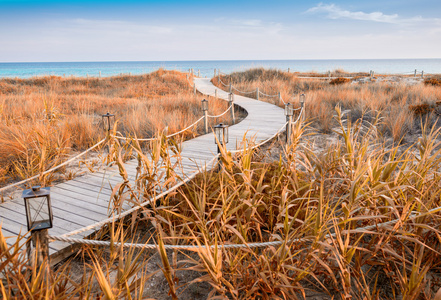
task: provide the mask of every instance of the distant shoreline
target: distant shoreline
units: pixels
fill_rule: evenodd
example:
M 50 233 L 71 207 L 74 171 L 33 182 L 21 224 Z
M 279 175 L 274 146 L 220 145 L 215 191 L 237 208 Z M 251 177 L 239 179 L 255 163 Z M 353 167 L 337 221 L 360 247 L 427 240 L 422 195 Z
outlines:
M 106 77 L 124 74 L 140 75 L 152 72 L 160 68 L 171 70 L 188 71 L 192 69 L 196 72 L 200 72 L 201 77 L 213 77 L 215 69 L 225 73 L 229 73 L 259 67 L 284 70 L 295 72 L 317 72 L 322 73 L 333 70 L 340 69 L 350 72 L 372 72 L 384 74 L 411 74 L 415 71 L 429 73 L 441 73 L 441 58 L 433 59 L 421 58 L 423 59 L 339 59 L 329 60 L 325 59 L 313 60 L 221 60 L 199 61 L 125 61 L 91 62 L 12 62 L 0 63 L 0 78 L 27 78 L 45 75 L 86 77 L 99 77 L 101 72 L 101 77 Z

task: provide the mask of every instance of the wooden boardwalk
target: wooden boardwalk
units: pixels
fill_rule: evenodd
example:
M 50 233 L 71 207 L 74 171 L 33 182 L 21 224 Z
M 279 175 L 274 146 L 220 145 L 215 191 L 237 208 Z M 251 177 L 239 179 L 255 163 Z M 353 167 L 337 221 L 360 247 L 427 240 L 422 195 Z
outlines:
M 54 217 L 53 228 L 49 230 L 49 235 L 61 235 L 95 223 L 109 217 L 109 203 L 111 192 L 111 187 L 123 181 L 119 174 L 117 166 L 112 166 L 98 172 L 78 177 L 51 187 L 51 199 Z M 235 95 L 234 103 L 247 111 L 248 116 L 239 123 L 229 127 L 229 142 L 226 149 L 236 150 L 245 136 L 249 139 L 254 139 L 256 143 L 267 139 L 274 135 L 285 123 L 284 110 L 272 104 L 241 96 Z M 182 167 L 179 172 L 185 177 L 191 174 L 212 160 L 217 153 L 217 147 L 214 142 L 214 135 L 211 133 L 197 137 L 182 144 Z M 12 244 L 19 233 L 24 234 L 27 230 L 23 198 L 16 198 L 0 204 L 0 221 L 3 233 L 8 239 L 8 244 Z M 228 100 L 228 93 L 219 89 L 212 85 L 209 79 L 195 78 L 194 80 L 197 90 L 203 94 L 214 95 L 216 90 L 220 99 Z M 69 254 L 70 244 L 56 241 L 50 243 L 50 253 L 53 259 L 58 260 Z M 125 164 L 129 177 L 133 181 L 136 173 L 137 161 L 132 159 Z M 75 237 L 84 237 L 90 235 L 94 230 L 89 230 Z M 123 209 L 131 208 L 126 204 Z M 211 169 L 212 165 L 207 165 L 207 169 Z

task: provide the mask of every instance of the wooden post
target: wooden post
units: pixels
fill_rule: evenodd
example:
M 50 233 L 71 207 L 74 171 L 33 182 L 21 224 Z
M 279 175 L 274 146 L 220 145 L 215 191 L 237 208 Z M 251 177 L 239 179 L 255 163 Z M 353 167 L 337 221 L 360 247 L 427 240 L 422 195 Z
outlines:
M 256 91 L 256 99 L 259 100 L 259 89 L 257 86 Z
M 424 78 L 424 71 L 421 71 L 421 78 Z
M 229 87 L 229 93 L 232 93 L 232 85 L 230 82 Z
M 208 132 L 208 112 L 206 109 L 204 112 L 204 126 L 205 134 L 209 133 Z
M 99 71 L 99 78 L 101 78 L 101 71 Z
M 48 229 L 42 229 L 44 230 L 31 231 L 31 237 L 32 241 L 35 251 L 31 251 L 31 260 L 36 268 L 38 273 L 43 265 L 44 261 L 46 261 L 46 268 L 48 268 L 50 264 L 49 261 L 49 248 L 48 243 L 49 245 Z M 43 270 L 43 275 L 45 278 L 48 273 L 49 269 Z
M 301 109 L 301 114 L 302 112 L 301 120 L 304 121 L 305 121 L 306 117 L 305 104 L 303 101 L 301 103 L 300 101 Z
M 234 124 L 235 124 L 235 120 L 234 103 L 234 95 L 235 94 L 231 93 L 229 95 L 229 104 L 231 107 L 231 115 L 233 123 Z
M 417 69 L 415 69 L 414 72 L 414 77 L 416 77 L 417 73 Z
M 331 71 L 328 71 L 328 78 L 331 78 Z
M 129 72 L 129 76 L 132 76 L 132 74 L 133 73 Z
M 282 98 L 281 97 L 281 93 L 279 90 L 278 95 L 278 105 L 280 105 Z
M 216 67 L 214 70 L 214 76 L 212 77 L 216 77 Z
M 200 70 L 198 70 L 198 77 L 200 77 Z
M 301 109 L 301 114 L 302 112 L 301 119 L 303 121 L 305 121 L 306 117 L 306 115 L 305 108 L 306 110 L 305 104 L 305 100 L 306 96 L 305 94 L 301 94 L 299 97 Z
M 194 83 L 193 88 L 193 92 L 195 96 L 196 94 L 196 87 Z
M 290 73 L 290 69 L 289 67 L 287 72 Z
M 289 147 L 290 146 L 292 141 L 291 142 L 292 130 L 292 116 L 286 116 L 287 125 L 286 126 L 286 143 Z

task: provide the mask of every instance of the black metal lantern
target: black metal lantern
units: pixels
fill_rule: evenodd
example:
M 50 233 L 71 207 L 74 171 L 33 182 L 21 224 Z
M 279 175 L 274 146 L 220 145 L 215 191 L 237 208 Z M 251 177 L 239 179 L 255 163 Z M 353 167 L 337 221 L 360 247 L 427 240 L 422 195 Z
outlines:
M 230 105 L 233 103 L 234 99 L 234 94 L 233 93 L 229 93 L 229 101 Z
M 115 115 L 111 114 L 108 112 L 104 115 L 102 115 L 103 125 L 103 129 L 107 131 L 110 131 L 113 126 L 113 125 L 115 121 Z
M 42 188 L 39 186 L 35 186 L 30 189 L 24 190 L 22 196 L 24 200 L 26 212 L 27 224 L 29 231 L 35 231 L 52 228 L 53 224 L 53 217 L 50 199 L 50 187 Z
M 291 103 L 286 103 L 285 106 L 285 115 L 288 116 L 293 116 L 293 107 Z
M 215 139 L 215 143 L 217 143 L 218 140 L 220 144 L 223 145 L 227 144 L 229 140 L 228 129 L 228 125 L 226 125 L 222 123 L 219 124 L 213 127 L 217 140 L 217 142 Z
M 201 101 L 202 105 L 202 111 L 208 111 L 208 100 L 204 99 Z

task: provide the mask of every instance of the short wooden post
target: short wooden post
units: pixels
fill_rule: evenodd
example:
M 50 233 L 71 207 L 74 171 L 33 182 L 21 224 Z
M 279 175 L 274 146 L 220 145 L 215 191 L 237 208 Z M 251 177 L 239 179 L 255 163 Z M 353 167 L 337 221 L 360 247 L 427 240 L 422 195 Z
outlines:
M 218 70 L 218 81 L 220 84 L 220 70 Z
M 415 69 L 414 72 L 414 77 L 416 77 L 417 73 L 417 69 Z
M 233 124 L 235 124 L 235 120 L 234 103 L 234 95 L 235 94 L 231 93 L 229 95 L 229 105 L 231 106 L 230 111 L 231 109 L 231 115 Z
M 286 142 L 288 146 L 290 146 L 292 141 L 291 142 L 292 130 L 292 117 L 291 115 L 287 115 L 286 118 L 287 123 L 286 128 Z
M 256 99 L 259 100 L 259 89 L 257 86 L 256 91 Z
M 194 83 L 193 85 L 193 92 L 195 96 L 196 94 L 196 87 Z
M 421 78 L 424 78 L 424 71 L 421 71 Z
M 290 69 L 289 67 L 287 72 L 290 73 Z
M 279 90 L 278 95 L 278 105 L 280 105 L 282 98 L 281 97 L 281 93 Z
M 99 71 L 99 78 L 101 78 L 101 71 Z
M 204 129 L 206 135 L 208 132 L 208 111 L 206 110 L 204 110 Z
M 31 231 L 31 237 L 32 241 L 35 251 L 31 251 L 31 260 L 35 266 L 38 273 L 43 265 L 44 261 L 46 261 L 46 268 L 50 266 L 49 259 L 49 245 L 48 247 L 49 242 L 48 229 L 43 229 L 36 231 Z M 45 278 L 48 273 L 48 269 L 42 271 Z
M 229 93 L 232 93 L 232 83 L 230 83 L 229 86 Z
M 305 121 L 306 117 L 306 113 L 305 109 L 306 111 L 305 102 L 305 96 L 306 98 L 305 94 L 301 94 L 300 97 L 300 101 L 301 111 L 300 111 L 302 115 L 301 116 L 301 120 L 304 121 Z

